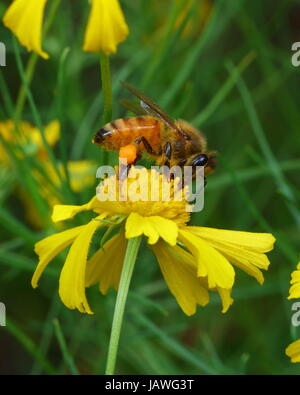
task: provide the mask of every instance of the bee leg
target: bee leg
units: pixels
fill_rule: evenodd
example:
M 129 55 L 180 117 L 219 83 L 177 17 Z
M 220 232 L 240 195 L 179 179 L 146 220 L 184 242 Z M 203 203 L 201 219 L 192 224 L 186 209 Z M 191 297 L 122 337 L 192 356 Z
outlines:
M 169 168 L 170 166 L 170 162 L 169 162 L 171 158 L 172 152 L 172 148 L 171 143 L 168 142 L 164 147 L 163 151 L 166 157 L 166 159 L 164 163 L 164 165 L 168 166 Z
M 142 137 L 139 138 L 135 140 L 136 145 L 137 144 L 140 144 L 141 142 L 143 143 L 146 150 L 149 154 L 157 155 L 158 153 L 155 152 L 150 144 L 146 138 L 142 136 Z
M 121 165 L 119 169 L 118 177 L 121 182 L 123 182 L 128 176 L 130 169 L 132 165 L 133 164 L 130 164 L 126 165 Z
M 139 154 L 137 154 L 136 158 L 133 162 L 126 165 L 121 163 L 123 162 L 121 161 L 119 172 L 118 175 L 119 175 L 119 179 L 120 181 L 124 181 L 127 177 L 130 171 L 131 167 L 135 165 L 135 163 L 141 159 L 141 155 Z
M 172 147 L 170 142 L 166 143 L 162 150 L 165 158 L 164 157 L 163 166 L 163 172 L 162 172 L 166 179 L 170 181 L 172 179 L 173 181 L 174 177 L 174 174 L 169 172 L 170 168 L 170 161 L 172 153 Z
M 168 142 L 164 147 L 164 152 L 168 160 L 172 159 L 171 158 L 172 152 L 172 148 L 171 143 Z

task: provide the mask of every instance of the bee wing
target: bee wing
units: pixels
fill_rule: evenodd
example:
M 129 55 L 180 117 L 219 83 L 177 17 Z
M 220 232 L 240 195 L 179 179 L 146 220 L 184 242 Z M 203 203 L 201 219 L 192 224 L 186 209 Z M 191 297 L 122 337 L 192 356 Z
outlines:
M 128 110 L 137 115 L 143 115 L 148 113 L 140 106 L 140 104 L 135 101 L 128 99 L 123 99 L 119 100 L 119 103 Z
M 168 127 L 176 131 L 179 135 L 185 139 L 190 139 L 190 137 L 184 133 L 166 113 L 162 110 L 158 104 L 157 104 L 151 99 L 137 89 L 133 86 L 121 80 L 121 84 L 127 89 L 135 96 L 140 99 L 140 105 L 143 110 L 147 113 L 158 118 Z

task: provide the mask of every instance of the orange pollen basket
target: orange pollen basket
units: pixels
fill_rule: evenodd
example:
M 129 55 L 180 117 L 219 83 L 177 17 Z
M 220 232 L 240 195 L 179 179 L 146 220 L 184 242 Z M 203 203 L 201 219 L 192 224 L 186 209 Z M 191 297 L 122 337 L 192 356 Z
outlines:
M 131 144 L 121 147 L 120 151 L 119 152 L 119 158 L 126 159 L 128 164 L 130 164 L 134 163 L 137 157 L 137 148 L 135 145 Z

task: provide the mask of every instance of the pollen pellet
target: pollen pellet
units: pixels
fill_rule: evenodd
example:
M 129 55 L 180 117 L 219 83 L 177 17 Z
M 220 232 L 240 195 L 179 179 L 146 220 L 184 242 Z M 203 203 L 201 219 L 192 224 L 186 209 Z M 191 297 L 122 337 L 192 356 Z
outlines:
M 121 148 L 119 152 L 119 157 L 125 159 L 126 159 L 128 164 L 134 163 L 137 157 L 137 149 L 135 145 L 131 144 L 121 147 Z

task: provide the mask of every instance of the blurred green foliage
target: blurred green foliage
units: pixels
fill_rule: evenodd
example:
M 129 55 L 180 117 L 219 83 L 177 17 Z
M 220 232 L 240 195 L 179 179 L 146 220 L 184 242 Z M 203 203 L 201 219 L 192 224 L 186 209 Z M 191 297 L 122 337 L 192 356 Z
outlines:
M 299 69 L 291 65 L 291 44 L 300 40 L 300 2 L 289 0 L 275 3 L 271 0 L 259 1 L 195 0 L 189 12 L 183 12 L 185 1 L 157 0 L 121 0 L 130 30 L 129 38 L 119 48 L 117 55 L 111 57 L 113 92 L 113 119 L 126 114 L 117 101 L 127 95 L 118 81 L 125 80 L 133 84 L 153 98 L 174 118 L 180 117 L 192 122 L 206 134 L 210 148 L 219 151 L 219 168 L 209 178 L 205 196 L 205 209 L 191 218 L 194 224 L 229 229 L 273 233 L 278 239 L 275 251 L 270 254 L 271 264 L 263 287 L 239 271 L 233 295 L 235 302 L 227 314 L 221 314 L 219 300 L 214 300 L 191 318 L 184 315 L 167 289 L 154 258 L 144 245 L 139 255 L 130 292 L 121 340 L 117 374 L 200 374 L 206 373 L 237 374 L 300 374 L 299 365 L 292 365 L 284 353 L 285 347 L 300 334 L 290 326 L 292 302 L 287 301 L 290 272 L 296 265 L 300 248 L 300 183 L 299 179 L 300 157 Z M 116 294 L 112 291 L 104 298 L 95 287 L 87 292 L 96 315 L 85 316 L 76 311 L 70 311 L 63 306 L 57 294 L 59 272 L 63 259 L 49 266 L 37 291 L 31 288 L 30 279 L 37 262 L 33 249 L 34 242 L 55 231 L 49 219 L 50 208 L 33 176 L 33 169 L 39 171 L 39 162 L 28 153 L 23 161 L 16 154 L 17 148 L 7 146 L 13 165 L 8 169 L 1 165 L 0 178 L 0 260 L 1 270 L 0 301 L 7 305 L 7 326 L 0 328 L 0 374 L 67 374 L 71 373 L 90 374 L 103 373 Z M 103 152 L 91 143 L 92 136 L 101 125 L 103 106 L 100 75 L 99 56 L 82 52 L 81 48 L 88 7 L 81 7 L 81 2 L 65 1 L 58 8 L 52 25 L 44 40 L 44 47 L 51 55 L 50 60 L 35 59 L 17 44 L 8 30 L 0 25 L 1 41 L 7 45 L 7 67 L 0 67 L 0 120 L 14 119 L 18 94 L 23 79 L 21 74 L 30 62 L 37 62 L 21 118 L 39 127 L 57 118 L 62 124 L 62 138 L 52 153 L 53 162 L 84 159 L 95 160 L 97 164 L 116 163 L 116 155 Z M 66 179 L 54 191 L 65 204 L 85 203 L 94 193 L 96 184 L 78 194 L 71 193 Z M 19 197 L 20 186 L 29 194 L 42 222 L 42 228 L 37 229 L 28 222 L 26 210 Z M 1 16 L 9 2 L 4 0 L 0 6 Z M 50 182 L 44 174 L 44 183 Z

